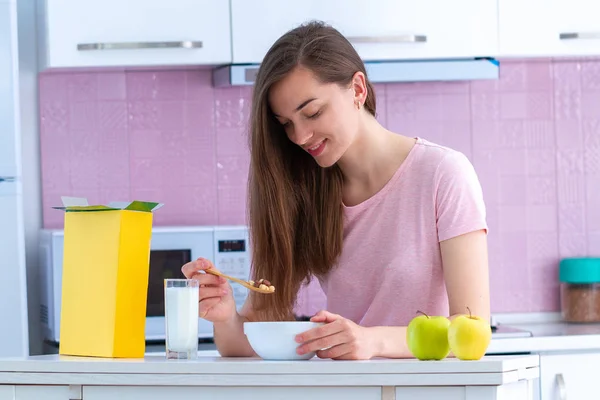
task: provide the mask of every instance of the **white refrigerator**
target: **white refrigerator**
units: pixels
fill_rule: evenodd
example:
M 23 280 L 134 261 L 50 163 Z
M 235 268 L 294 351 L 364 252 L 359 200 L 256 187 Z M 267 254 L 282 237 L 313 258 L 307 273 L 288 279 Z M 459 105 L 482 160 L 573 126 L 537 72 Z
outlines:
M 0 0 L 0 357 L 25 356 L 29 354 L 25 258 L 25 250 L 21 172 L 21 153 L 20 130 L 17 26 L 16 0 Z

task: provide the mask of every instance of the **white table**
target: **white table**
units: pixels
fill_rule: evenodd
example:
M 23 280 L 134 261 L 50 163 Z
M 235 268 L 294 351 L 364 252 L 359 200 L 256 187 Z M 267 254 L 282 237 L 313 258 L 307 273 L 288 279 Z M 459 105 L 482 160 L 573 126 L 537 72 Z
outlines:
M 489 356 L 477 361 L 462 361 L 450 358 L 440 361 L 432 361 L 376 359 L 367 361 L 339 361 L 315 359 L 307 361 L 266 361 L 256 358 L 220 358 L 213 352 L 200 352 L 199 360 L 177 361 L 167 360 L 162 356 L 147 356 L 143 359 L 110 359 L 75 357 L 52 355 L 0 359 L 0 400 L 100 400 L 109 399 L 132 400 L 153 400 L 166 399 L 189 400 L 249 399 L 330 400 L 334 398 L 354 400 L 430 399 L 461 400 L 509 400 L 532 399 L 533 380 L 539 376 L 539 359 L 538 355 L 512 356 Z

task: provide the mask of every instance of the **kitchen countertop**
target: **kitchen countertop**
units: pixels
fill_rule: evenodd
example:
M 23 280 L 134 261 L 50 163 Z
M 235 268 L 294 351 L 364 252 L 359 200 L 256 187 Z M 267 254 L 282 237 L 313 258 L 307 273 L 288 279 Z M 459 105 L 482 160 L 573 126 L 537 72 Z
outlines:
M 539 323 L 501 325 L 500 334 L 493 336 L 487 351 L 487 355 L 518 354 L 569 351 L 600 351 L 600 324 L 593 324 L 587 325 L 558 322 L 537 322 Z M 153 345 L 147 347 L 146 355 L 164 355 L 164 345 Z M 199 343 L 199 351 L 208 354 L 213 351 L 217 356 L 216 345 L 212 343 Z M 502 328 L 509 328 L 510 332 L 506 333 Z M 524 335 L 518 335 L 519 330 Z
M 519 324 L 510 325 L 513 327 L 531 332 L 534 337 L 553 337 L 576 336 L 593 336 L 595 335 L 600 336 L 600 324 L 580 324 L 560 322 L 549 322 L 545 323 Z
M 600 351 L 600 324 L 577 324 L 561 322 L 560 313 L 525 313 L 521 314 L 498 314 L 493 320 L 500 327 L 499 334 L 493 334 L 487 354 L 491 355 L 510 354 L 521 354 L 568 351 Z M 146 355 L 164 355 L 164 344 L 154 343 L 146 346 Z M 215 351 L 217 346 L 213 343 L 205 342 L 199 344 L 199 351 Z M 514 330 L 532 334 L 530 336 L 520 335 Z M 50 353 L 54 354 L 58 353 L 58 348 L 54 347 Z M 505 333 L 507 327 L 511 332 Z
M 505 326 L 531 333 L 531 337 L 510 337 L 492 340 L 488 349 L 488 354 L 526 353 L 531 352 L 539 353 L 548 352 L 575 351 L 600 351 L 600 323 L 587 324 L 567 323 L 550 314 L 548 320 L 539 320 L 531 322 L 521 319 L 499 323 L 499 326 Z
M 536 379 L 539 375 L 539 359 L 538 355 L 506 356 L 487 356 L 477 361 L 462 361 L 451 357 L 440 361 L 421 361 L 414 359 L 376 359 L 365 361 L 345 361 L 323 360 L 316 357 L 308 361 L 266 361 L 259 358 L 223 358 L 216 356 L 215 351 L 199 352 L 198 360 L 166 360 L 164 356 L 147 356 L 143 359 L 120 359 L 48 355 L 0 359 L 0 384 L 113 385 L 117 384 L 167 386 L 174 385 L 217 386 L 287 386 L 329 386 L 333 385 L 356 386 L 372 385 L 381 386 L 417 385 L 422 386 L 467 385 L 500 385 L 518 381 Z
M 531 323 L 510 323 L 500 324 L 498 333 L 493 335 L 487 353 L 491 355 L 510 354 L 521 354 L 566 351 L 600 351 L 600 324 L 576 324 L 566 323 L 552 318 L 548 321 L 538 321 Z M 158 354 L 164 354 L 164 345 L 155 344 L 147 346 L 147 355 Z M 216 350 L 216 345 L 212 343 L 199 343 L 199 351 L 207 351 Z M 519 336 L 519 332 L 524 333 Z
M 508 354 L 521 354 L 566 351 L 600 351 L 600 324 L 573 324 L 563 322 L 551 315 L 547 320 L 536 321 L 527 323 L 517 322 L 511 323 L 510 319 L 499 325 L 498 333 L 493 334 L 487 353 L 491 355 Z M 147 346 L 147 355 L 164 354 L 164 345 L 155 344 Z M 199 351 L 216 350 L 216 345 L 212 343 L 199 343 Z M 519 336 L 519 332 L 524 333 Z

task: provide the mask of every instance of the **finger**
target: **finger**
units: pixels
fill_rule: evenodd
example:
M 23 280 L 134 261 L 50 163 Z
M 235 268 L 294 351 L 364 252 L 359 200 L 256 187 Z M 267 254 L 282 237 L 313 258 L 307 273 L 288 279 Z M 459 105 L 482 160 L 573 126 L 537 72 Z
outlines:
M 322 322 L 326 319 L 325 318 L 327 312 L 325 310 L 321 310 L 318 312 L 313 316 L 310 319 L 311 322 Z
M 196 273 L 197 269 L 195 266 L 196 261 L 192 261 L 183 265 L 181 269 L 182 272 L 187 279 L 191 279 L 194 274 Z
M 198 258 L 198 259 L 185 264 L 182 268 L 183 273 L 188 279 L 192 276 L 198 271 L 205 270 L 211 268 L 215 268 L 212 262 L 204 258 Z
M 305 354 L 310 352 L 317 351 L 325 349 L 339 345 L 347 342 L 347 338 L 344 332 L 340 332 L 327 336 L 305 343 L 297 348 L 297 354 Z
M 304 343 L 337 333 L 343 330 L 343 326 L 335 321 L 315 328 L 314 328 L 299 334 L 295 338 L 296 342 L 300 343 Z M 337 321 L 341 321 L 341 319 Z
M 200 270 L 204 270 L 212 268 L 215 268 L 214 264 L 209 260 L 201 257 L 196 260 L 197 261 L 197 265 Z
M 322 358 L 341 359 L 345 356 L 351 354 L 352 347 L 347 343 L 343 343 L 324 350 L 318 350 L 316 353 L 317 357 Z
M 201 288 L 199 292 L 199 298 L 200 302 L 201 300 L 213 297 L 217 297 L 219 298 L 228 294 L 228 292 L 225 288 L 217 286 L 209 286 L 207 287 Z
M 335 321 L 342 318 L 340 315 L 334 314 L 329 312 L 325 310 L 321 310 L 310 319 L 311 322 L 323 322 L 327 323 Z
M 203 284 L 205 286 L 216 286 L 225 284 L 227 279 L 220 277 L 204 273 L 197 273 L 192 276 L 191 279 L 198 280 L 202 288 Z
M 183 265 L 181 269 L 183 274 L 189 279 L 200 270 L 201 270 L 200 265 L 201 267 L 202 262 L 198 260 L 193 260 Z
M 200 301 L 199 306 L 199 317 L 204 318 L 212 308 L 216 306 L 221 300 L 220 297 L 212 297 L 210 298 L 204 299 Z

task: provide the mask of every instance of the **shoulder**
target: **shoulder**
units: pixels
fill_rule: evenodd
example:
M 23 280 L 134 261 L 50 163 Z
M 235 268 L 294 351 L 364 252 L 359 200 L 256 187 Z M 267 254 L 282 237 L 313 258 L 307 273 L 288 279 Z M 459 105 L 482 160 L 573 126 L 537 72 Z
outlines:
M 431 159 L 431 166 L 435 165 L 433 175 L 433 194 L 439 242 L 469 232 L 481 229 L 487 230 L 486 215 L 486 209 L 482 189 L 475 168 L 467 156 L 462 152 L 443 146 L 425 142 L 424 158 Z
M 418 138 L 415 146 L 419 146 L 419 150 L 422 154 L 423 159 L 437 166 L 438 167 L 453 163 L 468 161 L 468 158 L 461 152 L 455 149 L 426 140 L 427 139 Z
M 432 176 L 436 183 L 449 177 L 453 177 L 457 178 L 461 176 L 471 176 L 474 172 L 474 168 L 471 162 L 465 154 L 452 148 L 431 142 L 425 139 L 419 138 L 415 145 L 415 149 L 418 154 L 418 169 L 423 173 L 428 172 L 428 175 Z
M 476 171 L 473 164 L 465 154 L 457 150 L 448 147 L 433 143 L 423 139 L 419 139 L 417 143 L 419 147 L 420 158 L 421 171 L 424 176 L 429 176 L 432 187 L 438 201 L 443 200 L 443 195 L 452 193 L 456 196 L 462 196 L 465 192 L 469 192 L 473 195 L 480 197 L 482 196 L 480 182 Z

